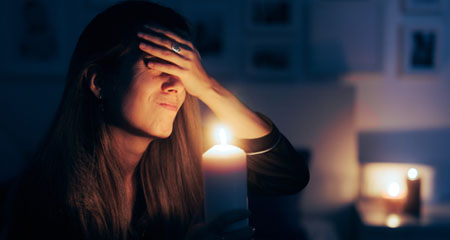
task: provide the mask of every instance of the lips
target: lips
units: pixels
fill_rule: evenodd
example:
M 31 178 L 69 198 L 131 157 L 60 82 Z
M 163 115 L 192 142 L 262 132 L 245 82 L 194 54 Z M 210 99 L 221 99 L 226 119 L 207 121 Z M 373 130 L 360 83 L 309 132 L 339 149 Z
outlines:
M 159 105 L 169 110 L 173 111 L 177 111 L 178 109 L 177 105 L 173 103 L 166 102 L 163 102 L 159 103 Z

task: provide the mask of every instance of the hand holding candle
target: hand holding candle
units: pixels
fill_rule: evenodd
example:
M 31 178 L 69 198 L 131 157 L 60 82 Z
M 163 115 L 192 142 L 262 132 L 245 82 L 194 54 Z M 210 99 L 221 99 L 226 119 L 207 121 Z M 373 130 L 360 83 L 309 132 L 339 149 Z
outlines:
M 227 138 L 225 130 L 221 129 L 219 133 L 221 144 L 214 146 L 202 155 L 202 162 L 205 187 L 205 211 L 206 221 L 211 221 L 222 214 L 231 210 L 242 209 L 247 209 L 247 172 L 246 153 L 241 149 L 235 146 L 226 144 Z M 249 225 L 245 219 L 233 225 L 230 229 L 235 229 Z

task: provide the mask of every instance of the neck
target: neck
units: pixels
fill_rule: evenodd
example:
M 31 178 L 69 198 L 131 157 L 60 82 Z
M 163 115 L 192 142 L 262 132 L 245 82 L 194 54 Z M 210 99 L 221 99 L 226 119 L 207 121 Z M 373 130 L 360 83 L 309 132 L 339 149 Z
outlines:
M 141 159 L 144 152 L 147 148 L 150 143 L 153 139 L 148 137 L 137 136 L 130 133 L 122 129 L 112 126 L 111 130 L 114 142 L 113 144 L 115 153 L 117 155 L 121 168 L 122 173 L 125 178 L 126 184 L 131 184 L 132 180 L 135 170 Z

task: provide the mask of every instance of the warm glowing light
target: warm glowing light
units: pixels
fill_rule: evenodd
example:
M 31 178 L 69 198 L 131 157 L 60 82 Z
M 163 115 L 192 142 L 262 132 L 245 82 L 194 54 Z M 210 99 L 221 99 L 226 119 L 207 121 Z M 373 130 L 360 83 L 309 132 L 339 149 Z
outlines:
M 432 201 L 434 196 L 435 184 L 434 185 L 435 177 L 435 169 L 429 166 L 420 164 L 400 163 L 391 163 L 381 162 L 379 163 L 367 163 L 362 165 L 361 176 L 362 176 L 361 187 L 361 196 L 371 198 L 392 198 L 387 191 L 390 184 L 394 182 L 398 183 L 400 187 L 400 192 L 396 199 L 400 199 L 405 198 L 408 192 L 407 182 L 411 179 L 408 175 L 409 170 L 413 168 L 417 170 L 417 176 L 416 180 L 420 179 L 421 189 L 421 196 L 424 201 Z M 404 159 L 406 162 L 408 159 Z
M 215 127 L 212 136 L 216 137 L 216 142 L 220 142 L 220 144 L 216 144 L 206 151 L 202 156 L 202 168 L 204 184 L 204 214 L 206 222 L 217 218 L 225 213 L 235 209 L 247 209 L 247 155 L 242 149 L 236 146 L 232 145 L 232 140 L 229 136 L 229 131 L 224 127 Z M 244 220 L 233 224 L 232 230 L 248 226 L 248 222 Z M 228 145 L 227 140 L 230 142 Z
M 219 131 L 218 135 L 219 134 L 220 143 L 223 145 L 227 144 L 227 134 L 224 128 L 220 128 Z
M 398 197 L 400 194 L 400 184 L 396 182 L 393 182 L 389 184 L 387 190 L 387 194 L 391 197 Z
M 227 128 L 222 125 L 218 126 L 217 125 L 214 129 L 214 134 L 216 141 L 217 142 L 221 145 L 228 145 L 230 140 L 230 134 Z
M 397 214 L 391 214 L 387 216 L 386 221 L 386 225 L 391 228 L 396 228 L 400 226 L 401 219 L 400 218 Z
M 418 175 L 418 173 L 417 169 L 413 168 L 410 168 L 408 171 L 408 179 L 413 180 L 417 179 Z

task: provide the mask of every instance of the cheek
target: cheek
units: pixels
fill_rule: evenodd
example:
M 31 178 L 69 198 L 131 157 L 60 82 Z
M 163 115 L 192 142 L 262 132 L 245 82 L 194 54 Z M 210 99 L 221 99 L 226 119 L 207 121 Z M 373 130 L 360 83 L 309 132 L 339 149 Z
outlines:
M 184 92 L 183 90 L 183 92 L 180 97 L 181 106 L 182 105 L 183 105 L 186 100 L 187 95 L 185 90 Z
M 139 130 L 139 132 L 144 132 L 150 136 L 164 138 L 168 137 L 172 133 L 174 120 L 176 116 L 177 112 L 172 112 L 156 104 L 158 94 L 145 93 L 141 92 L 141 94 L 134 95 L 130 95 L 123 99 L 121 109 L 122 115 L 127 124 L 133 128 Z

